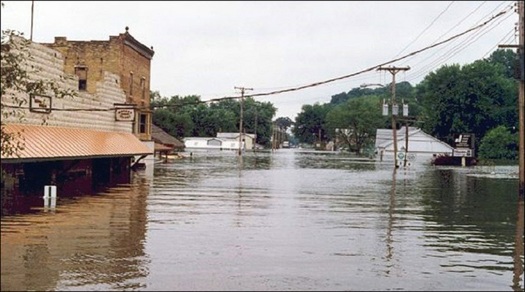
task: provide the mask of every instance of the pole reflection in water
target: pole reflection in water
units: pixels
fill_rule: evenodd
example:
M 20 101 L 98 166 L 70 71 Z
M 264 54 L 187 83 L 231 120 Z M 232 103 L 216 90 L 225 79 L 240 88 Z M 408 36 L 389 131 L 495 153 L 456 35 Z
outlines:
M 397 168 L 394 168 L 392 174 L 392 185 L 390 193 L 390 200 L 388 212 L 388 219 L 387 236 L 386 240 L 387 246 L 387 257 L 386 255 L 387 263 L 387 270 L 386 274 L 390 274 L 393 264 L 391 263 L 393 255 L 393 243 L 392 232 L 394 221 L 395 205 L 396 187 L 397 179 L 396 175 L 397 171 Z
M 524 264 L 523 260 L 524 254 L 524 208 L 524 202 L 521 198 L 518 203 L 517 220 L 516 226 L 515 249 L 513 259 L 514 257 L 514 266 L 513 289 L 516 291 L 523 291 L 524 271 Z

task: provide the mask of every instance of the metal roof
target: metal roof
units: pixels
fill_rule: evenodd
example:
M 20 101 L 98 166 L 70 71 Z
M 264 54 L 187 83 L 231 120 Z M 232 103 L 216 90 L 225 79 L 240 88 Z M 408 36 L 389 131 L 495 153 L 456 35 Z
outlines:
M 5 131 L 9 133 L 20 133 L 22 136 L 16 139 L 23 145 L 23 149 L 18 152 L 18 156 L 8 156 L 1 152 L 1 157 L 2 163 L 14 163 L 28 161 L 51 160 L 63 160 L 85 158 L 117 157 L 153 154 L 153 150 L 150 149 L 131 133 L 121 132 L 100 131 L 88 129 L 35 125 L 21 124 L 5 124 Z
M 173 147 L 169 147 L 159 143 L 155 142 L 155 143 L 154 147 L 155 151 L 172 151 L 173 149 Z
M 424 151 L 437 152 L 444 152 L 442 151 L 451 152 L 453 149 L 453 147 L 438 139 L 424 132 L 419 128 L 409 127 L 408 132 L 409 140 L 409 149 L 412 149 L 412 151 L 419 151 L 426 152 Z M 393 135 L 391 129 L 377 129 L 376 135 L 375 148 L 381 148 L 386 149 L 393 146 Z M 406 135 L 406 131 L 405 127 L 401 127 L 403 128 L 397 130 L 397 140 L 398 144 L 405 144 Z
M 153 140 L 158 143 L 166 145 L 171 145 L 173 149 L 174 148 L 184 148 L 184 143 L 169 134 L 159 127 L 154 124 L 152 124 L 152 130 L 151 135 Z
M 238 140 L 239 134 L 238 132 L 218 132 L 216 135 L 217 138 L 223 138 L 232 139 L 237 138 Z M 253 139 L 255 139 L 255 134 L 252 134 L 244 133 L 242 134 Z

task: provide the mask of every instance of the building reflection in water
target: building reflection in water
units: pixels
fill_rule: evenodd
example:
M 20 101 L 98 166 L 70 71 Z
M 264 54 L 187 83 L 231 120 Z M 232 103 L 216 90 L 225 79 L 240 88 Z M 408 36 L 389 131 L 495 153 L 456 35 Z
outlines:
M 112 289 L 125 290 L 145 288 L 143 279 L 148 275 L 147 265 L 148 261 L 144 248 L 146 225 L 146 200 L 149 190 L 148 177 L 139 175 L 133 178 L 134 182 L 130 185 L 123 185 L 112 189 L 108 192 L 73 198 L 64 198 L 62 203 L 58 199 L 56 211 L 2 218 L 1 235 L 2 246 L 1 291 L 30 290 L 63 290 L 79 285 L 87 289 L 104 290 Z

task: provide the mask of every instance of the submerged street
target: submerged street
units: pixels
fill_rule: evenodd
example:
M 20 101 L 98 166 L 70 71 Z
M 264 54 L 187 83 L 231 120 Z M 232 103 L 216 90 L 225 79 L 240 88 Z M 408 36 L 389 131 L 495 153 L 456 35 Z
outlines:
M 273 152 L 247 152 L 239 159 L 236 151 L 194 152 L 192 156 L 166 163 L 155 163 L 155 170 L 134 173 L 132 184 L 109 188 L 105 192 L 76 197 L 59 195 L 55 208 L 36 207 L 35 212 L 3 216 L 1 223 L 1 291 L 50 290 L 71 291 L 104 290 L 112 291 L 137 290 L 450 290 L 523 291 L 523 214 L 523 205 L 518 205 L 518 166 L 438 167 L 418 164 L 395 171 L 390 161 L 380 162 L 339 153 L 280 149 Z

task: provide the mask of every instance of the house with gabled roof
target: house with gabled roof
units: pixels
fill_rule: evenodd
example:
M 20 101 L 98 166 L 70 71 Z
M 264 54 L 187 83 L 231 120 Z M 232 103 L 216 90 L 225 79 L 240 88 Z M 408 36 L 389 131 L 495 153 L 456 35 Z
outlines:
M 430 163 L 433 157 L 440 155 L 452 155 L 454 148 L 446 143 L 424 132 L 422 129 L 414 127 L 408 127 L 408 133 L 406 127 L 402 127 L 396 133 L 397 142 L 398 158 L 406 155 L 414 162 Z M 375 143 L 375 149 L 376 157 L 380 160 L 394 160 L 394 148 L 393 133 L 392 129 L 377 129 Z
M 214 137 L 188 137 L 184 138 L 185 149 L 190 150 L 237 150 L 240 148 L 243 150 L 253 150 L 254 148 L 256 138 L 255 134 L 244 134 L 239 142 L 239 133 L 234 133 L 220 132 Z

